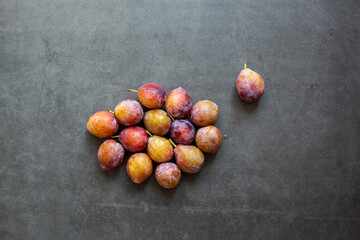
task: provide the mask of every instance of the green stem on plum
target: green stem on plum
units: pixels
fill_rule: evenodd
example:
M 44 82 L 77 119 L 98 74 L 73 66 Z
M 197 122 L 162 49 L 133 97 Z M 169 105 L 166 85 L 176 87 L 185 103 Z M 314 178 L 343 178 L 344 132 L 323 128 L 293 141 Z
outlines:
M 109 113 L 110 111 L 110 113 L 114 114 L 114 112 L 108 108 L 109 109 L 107 109 Z
M 147 130 L 145 130 L 147 134 L 151 137 L 153 137 L 153 135 Z
M 137 90 L 129 89 L 128 90 L 129 92 L 133 92 L 137 93 L 138 91 Z
M 244 66 L 244 70 L 246 70 L 247 66 L 245 61 Z
M 173 139 L 169 138 L 169 142 L 174 146 L 175 149 L 177 146 L 172 140 Z
M 167 113 L 170 118 L 171 118 L 172 122 L 176 121 L 175 120 L 171 114 Z
M 119 138 L 119 135 L 115 135 L 117 136 L 111 136 L 111 138 Z

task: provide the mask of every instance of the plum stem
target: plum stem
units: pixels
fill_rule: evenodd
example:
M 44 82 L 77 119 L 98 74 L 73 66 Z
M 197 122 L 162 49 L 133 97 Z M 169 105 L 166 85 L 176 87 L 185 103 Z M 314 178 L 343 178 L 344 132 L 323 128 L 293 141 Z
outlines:
M 145 130 L 147 134 L 151 137 L 153 137 L 153 135 L 147 130 Z
M 245 61 L 244 66 L 244 70 L 246 70 L 247 66 Z
M 172 122 L 176 121 L 175 120 L 171 114 L 167 113 L 170 118 L 171 118 Z
M 111 138 L 119 138 L 119 135 L 115 135 L 117 136 L 111 136 Z
M 129 89 L 128 90 L 129 92 L 133 92 L 137 93 L 138 91 L 137 90 Z
M 107 107 L 108 112 L 112 113 L 113 115 L 114 113 L 114 112 L 108 108 Z
M 169 138 L 169 142 L 174 146 L 175 149 L 177 146 L 172 140 L 173 139 Z

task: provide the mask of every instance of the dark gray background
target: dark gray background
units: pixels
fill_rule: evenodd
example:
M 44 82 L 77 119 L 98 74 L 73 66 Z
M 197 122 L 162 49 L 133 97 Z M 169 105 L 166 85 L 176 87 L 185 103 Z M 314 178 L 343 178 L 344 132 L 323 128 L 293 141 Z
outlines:
M 359 128 L 360 2 L 356 0 L 341 1 L 329 0 L 302 1 L 270 0 L 257 1 L 177 0 L 130 1 L 108 0 L 38 0 L 0 0 L 0 124 L 0 239 L 278 239 L 360 239 L 360 151 Z M 206 156 L 206 163 L 201 172 L 195 175 L 184 174 L 180 186 L 170 191 L 160 188 L 153 175 L 142 185 L 134 185 L 127 176 L 124 163 L 118 170 L 103 173 L 97 161 L 97 150 L 103 140 L 95 138 L 86 131 L 86 123 L 90 115 L 107 107 L 114 108 L 119 101 L 128 98 L 136 99 L 136 95 L 126 92 L 127 88 L 137 88 L 148 82 L 157 82 L 168 92 L 180 86 L 188 90 L 194 101 L 209 99 L 219 104 L 220 114 L 215 124 L 226 138 L 216 156 Z M 237 95 L 233 86 L 244 61 L 263 76 L 266 87 L 265 94 L 258 103 L 244 104 Z

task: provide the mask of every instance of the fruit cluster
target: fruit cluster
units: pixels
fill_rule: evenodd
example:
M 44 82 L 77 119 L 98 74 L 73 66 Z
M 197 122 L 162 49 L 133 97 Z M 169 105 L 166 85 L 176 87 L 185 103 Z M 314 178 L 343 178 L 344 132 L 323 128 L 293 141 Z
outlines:
M 199 172 L 204 163 L 204 153 L 215 154 L 218 150 L 222 142 L 222 136 L 218 128 L 212 125 L 218 117 L 218 105 L 208 100 L 199 101 L 193 107 L 191 97 L 184 89 L 180 87 L 172 91 L 167 95 L 162 87 L 153 83 L 148 83 L 139 88 L 138 91 L 129 89 L 129 91 L 136 92 L 140 102 L 130 99 L 122 101 L 115 107 L 114 111 L 109 110 L 95 113 L 88 119 L 87 130 L 96 137 L 105 138 L 118 138 L 119 143 L 112 139 L 106 140 L 100 147 L 98 151 L 98 159 L 103 170 L 109 170 L 117 167 L 123 162 L 125 150 L 134 153 L 129 158 L 126 165 L 127 174 L 134 183 L 141 183 L 150 177 L 153 171 L 153 161 L 158 163 L 155 172 L 155 177 L 160 186 L 167 189 L 176 188 L 181 178 L 181 171 L 193 174 Z M 125 126 L 118 136 L 113 136 L 119 130 L 119 123 Z M 144 113 L 143 106 L 150 110 Z M 137 126 L 143 121 L 144 127 Z M 171 138 L 164 138 L 168 133 Z M 175 156 L 175 163 L 170 162 Z M 195 140 L 196 146 L 191 145 Z M 165 111 L 162 109 L 165 104 Z M 146 149 L 146 153 L 142 152 Z

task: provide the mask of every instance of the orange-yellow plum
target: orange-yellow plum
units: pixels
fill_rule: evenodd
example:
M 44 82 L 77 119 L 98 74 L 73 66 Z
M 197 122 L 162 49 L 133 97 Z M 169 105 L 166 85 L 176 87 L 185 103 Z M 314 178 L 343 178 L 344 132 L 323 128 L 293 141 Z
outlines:
M 150 133 L 161 136 L 166 134 L 168 133 L 171 126 L 171 120 L 167 113 L 164 111 L 160 109 L 153 109 L 155 110 L 150 110 L 145 113 L 144 119 L 144 123 L 145 127 Z
M 169 161 L 173 158 L 174 151 L 173 153 L 173 147 L 169 141 L 169 140 L 163 137 L 157 136 L 153 136 L 149 138 L 147 146 L 147 152 L 151 159 L 158 163 L 161 163 Z
M 204 163 L 204 156 L 202 152 L 196 147 L 191 145 L 183 145 L 179 144 L 174 150 L 175 159 L 177 164 L 182 171 L 193 174 L 199 172 Z
M 211 124 L 214 123 L 218 116 L 218 106 L 214 102 L 207 100 L 203 100 L 196 103 L 191 110 L 190 115 L 190 119 L 193 124 L 200 127 L 206 126 Z
M 153 166 L 152 162 L 150 158 L 147 154 L 143 153 L 137 153 L 130 156 L 127 162 L 126 170 L 128 175 L 133 182 L 138 184 L 141 183 L 147 179 L 151 176 L 153 170 Z
M 128 126 L 132 126 L 138 124 L 143 118 L 144 114 L 143 109 L 141 105 L 138 101 L 129 99 L 121 101 L 114 110 L 114 114 L 117 120 L 123 125 Z
M 218 150 L 223 140 L 220 132 L 219 129 L 214 126 L 206 126 L 208 127 L 203 127 L 197 130 L 195 141 L 197 146 L 201 151 L 206 153 L 215 154 Z
M 119 125 L 114 116 L 114 115 L 106 111 L 101 111 L 92 115 L 89 119 L 87 123 L 87 128 L 90 133 L 97 137 L 102 138 L 110 137 L 116 133 L 119 127 Z

